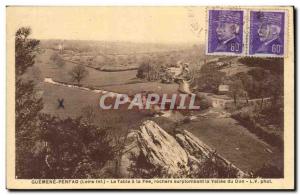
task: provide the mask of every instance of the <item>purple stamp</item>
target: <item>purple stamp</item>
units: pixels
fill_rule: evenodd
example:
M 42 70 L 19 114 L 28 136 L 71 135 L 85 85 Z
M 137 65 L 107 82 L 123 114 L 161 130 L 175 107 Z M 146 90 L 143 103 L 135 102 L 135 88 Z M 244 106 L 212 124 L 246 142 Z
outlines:
M 209 10 L 209 21 L 207 41 L 207 54 L 215 54 L 217 55 L 222 53 L 239 54 L 243 53 L 243 11 L 223 10 Z
M 249 55 L 260 55 L 279 56 L 283 56 L 284 52 L 284 27 L 285 12 L 276 12 L 254 11 L 250 11 L 250 28 L 249 51 Z

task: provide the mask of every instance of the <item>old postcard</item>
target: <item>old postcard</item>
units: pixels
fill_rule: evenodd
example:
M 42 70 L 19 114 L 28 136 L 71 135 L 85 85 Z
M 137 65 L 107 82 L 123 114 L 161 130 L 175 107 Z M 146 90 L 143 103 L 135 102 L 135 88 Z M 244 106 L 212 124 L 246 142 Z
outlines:
M 35 7 L 7 6 L 7 22 L 7 189 L 226 189 L 295 189 L 294 144 L 294 17 L 293 7 L 285 6 L 271 7 L 216 6 L 202 7 L 189 6 L 183 7 Z

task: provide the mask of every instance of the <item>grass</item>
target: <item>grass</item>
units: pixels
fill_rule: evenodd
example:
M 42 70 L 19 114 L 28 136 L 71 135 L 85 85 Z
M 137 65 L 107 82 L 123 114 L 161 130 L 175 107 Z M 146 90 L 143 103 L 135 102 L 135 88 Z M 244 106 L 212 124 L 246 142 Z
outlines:
M 201 121 L 193 121 L 189 123 L 181 125 L 180 128 L 187 129 L 205 143 L 216 150 L 227 159 L 243 170 L 257 170 L 265 163 L 269 162 L 276 163 L 276 166 L 283 167 L 282 157 L 283 153 L 276 148 L 269 146 L 260 140 L 246 129 L 238 124 L 234 119 L 228 118 L 215 119 L 211 118 L 207 119 L 198 119 Z M 71 88 L 56 86 L 50 84 L 44 83 L 42 88 L 44 89 L 43 99 L 44 101 L 44 107 L 43 112 L 58 116 L 62 118 L 70 117 L 74 118 L 83 115 L 82 110 L 85 106 L 92 105 L 96 111 L 95 123 L 99 126 L 108 128 L 120 135 L 121 135 L 129 129 L 136 129 L 144 120 L 151 119 L 155 121 L 164 129 L 172 134 L 176 126 L 172 121 L 162 118 L 152 118 L 143 111 L 131 110 L 102 110 L 98 108 L 99 94 L 95 94 L 91 92 Z M 65 109 L 57 109 L 58 104 L 57 98 L 64 98 Z M 274 152 L 272 154 L 266 151 L 266 147 L 270 149 Z
M 165 84 L 157 82 L 149 82 L 145 83 L 136 83 L 130 84 L 118 85 L 102 87 L 102 89 L 110 91 L 118 92 L 119 93 L 123 93 L 131 95 L 142 92 L 143 91 L 151 91 L 160 94 L 165 93 L 170 94 L 177 93 L 178 85 L 176 84 Z
M 188 130 L 205 143 L 216 150 L 220 154 L 243 170 L 256 170 L 261 167 L 263 163 L 270 162 L 275 163 L 278 167 L 283 167 L 283 153 L 276 148 L 269 146 L 259 139 L 245 128 L 239 125 L 234 119 L 228 118 L 214 119 L 216 118 L 202 119 L 202 118 L 197 121 L 193 121 L 189 123 L 181 125 L 180 127 Z M 101 127 L 109 128 L 117 134 L 120 135 L 130 129 L 136 129 L 144 120 L 151 119 L 146 112 L 134 110 L 129 111 L 124 109 L 118 110 L 101 110 L 98 106 L 100 95 L 87 91 L 57 86 L 45 83 L 41 83 L 40 87 L 43 92 L 44 107 L 43 112 L 64 118 L 69 117 L 75 118 L 83 115 L 82 109 L 87 106 L 94 106 L 96 113 L 94 123 Z M 109 91 L 122 93 L 133 94 L 143 91 L 153 91 L 159 93 L 172 93 L 177 92 L 177 84 L 164 84 L 157 82 L 142 82 L 135 77 L 137 71 L 107 72 L 98 71 L 88 67 L 89 75 L 86 79 L 82 81 L 82 86 L 89 86 Z M 39 67 L 42 78 L 49 77 L 53 78 L 53 80 L 71 83 L 69 73 L 74 64 L 68 62 L 60 69 L 53 63 L 49 59 L 53 52 L 52 50 L 45 50 L 45 52 L 39 55 L 35 66 Z M 155 121 L 170 133 L 174 130 L 175 126 L 174 122 L 163 118 L 152 118 Z M 65 109 L 58 109 L 57 98 L 64 98 Z M 266 148 L 272 149 L 273 153 L 266 152 Z
M 124 109 L 120 110 L 102 110 L 98 107 L 100 95 L 87 91 L 64 87 L 61 87 L 42 82 L 40 88 L 43 92 L 44 107 L 43 112 L 63 118 L 70 117 L 74 118 L 83 116 L 82 109 L 87 106 L 91 106 L 95 108 L 96 112 L 96 117 L 95 122 L 98 126 L 110 128 L 121 132 L 125 131 L 129 128 L 135 128 L 141 124 L 142 120 L 146 120 L 149 117 L 147 113 L 134 110 L 129 111 Z M 92 87 L 105 90 L 132 95 L 146 90 L 160 93 L 165 92 L 172 93 L 177 91 L 177 84 L 170 85 L 157 82 L 142 82 L 136 79 L 136 71 L 108 72 L 98 71 L 91 68 L 87 68 L 89 72 L 88 77 L 82 81 L 82 86 Z M 50 56 L 55 52 L 47 48 L 44 52 L 37 56 L 37 58 L 35 66 L 39 68 L 42 78 L 49 77 L 56 81 L 71 83 L 69 74 L 68 73 L 75 64 L 68 62 L 60 68 L 51 61 Z M 58 109 L 58 99 L 60 99 L 64 97 L 64 103 L 65 109 Z
M 177 92 L 178 84 L 165 84 L 158 82 L 144 82 L 136 78 L 136 70 L 125 71 L 115 72 L 111 72 L 99 71 L 92 68 L 87 68 L 89 74 L 81 83 L 83 86 L 90 87 L 121 93 L 126 93 L 132 95 L 138 93 L 142 91 L 151 91 L 159 93 L 173 93 Z M 44 53 L 40 54 L 37 58 L 37 62 L 34 66 L 39 67 L 43 78 L 50 77 L 54 80 L 66 83 L 72 83 L 69 73 L 75 64 L 68 62 L 66 62 L 64 66 L 60 67 L 60 68 L 51 61 L 50 56 L 55 52 L 52 50 L 46 49 Z
M 125 71 L 119 72 L 109 72 L 99 71 L 92 68 L 87 68 L 89 74 L 86 78 L 82 80 L 81 84 L 85 86 L 101 87 L 107 85 L 115 85 L 127 83 L 132 81 L 136 76 L 136 70 Z M 45 49 L 44 52 L 37 56 L 37 61 L 35 65 L 40 69 L 43 78 L 50 77 L 57 81 L 72 83 L 71 76 L 70 78 L 69 72 L 76 65 L 70 62 L 66 62 L 64 66 L 59 67 L 49 59 L 54 52 L 53 50 Z
M 43 91 L 44 91 L 43 95 L 44 107 L 42 112 L 46 113 L 63 118 L 71 117 L 72 118 L 76 118 L 84 115 L 82 109 L 87 106 L 93 106 L 95 113 L 95 118 L 94 122 L 97 126 L 101 127 L 108 128 L 113 131 L 115 131 L 120 135 L 125 132 L 129 129 L 133 128 L 137 128 L 141 123 L 141 121 L 147 119 L 148 113 L 141 111 L 120 109 L 122 110 L 103 110 L 99 108 L 99 101 L 100 95 L 87 91 L 72 88 L 62 87 L 44 83 L 42 87 Z M 65 108 L 63 110 L 62 108 L 58 109 L 58 98 L 64 98 L 64 104 Z
M 217 118 L 202 119 L 202 118 L 197 121 L 181 126 L 181 128 L 185 128 L 191 132 L 206 144 L 215 149 L 218 153 L 222 155 L 231 162 L 243 170 L 251 171 L 252 170 L 256 170 L 262 167 L 264 163 L 273 163 L 280 168 L 284 167 L 283 166 L 283 152 L 277 148 L 268 145 L 251 133 L 245 128 L 237 123 L 238 122 L 231 118 L 223 118 L 215 119 Z M 265 148 L 271 149 L 273 153 L 269 153 Z

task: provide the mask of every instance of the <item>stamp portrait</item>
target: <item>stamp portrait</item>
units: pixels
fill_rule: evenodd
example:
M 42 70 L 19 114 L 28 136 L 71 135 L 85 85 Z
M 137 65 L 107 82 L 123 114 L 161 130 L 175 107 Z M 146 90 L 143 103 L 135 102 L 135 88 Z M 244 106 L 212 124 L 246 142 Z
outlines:
M 243 11 L 223 10 L 209 10 L 209 23 L 208 27 L 207 46 L 207 53 L 210 54 L 230 53 L 233 54 L 241 54 L 243 51 Z
M 276 12 L 254 11 L 250 11 L 250 28 L 249 51 L 249 55 L 260 55 L 281 56 L 284 54 L 284 28 L 285 12 Z

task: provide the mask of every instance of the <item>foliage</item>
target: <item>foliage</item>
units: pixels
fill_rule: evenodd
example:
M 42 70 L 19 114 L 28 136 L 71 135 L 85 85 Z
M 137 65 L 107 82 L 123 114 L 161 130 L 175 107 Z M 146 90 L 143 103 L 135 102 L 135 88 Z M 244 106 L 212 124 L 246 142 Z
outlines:
M 40 116 L 41 124 L 40 126 L 41 130 L 41 139 L 47 143 L 44 152 L 39 155 L 44 155 L 47 166 L 47 170 L 42 177 L 49 178 L 96 178 L 96 171 L 102 168 L 107 161 L 112 159 L 113 155 L 113 148 L 111 145 L 111 137 L 108 131 L 104 129 L 101 129 L 93 125 L 84 122 L 79 118 L 74 120 L 69 118 L 64 120 L 44 114 Z M 42 169 L 36 167 L 37 169 L 42 170 Z
M 87 77 L 89 73 L 84 66 L 78 65 L 76 65 L 69 73 L 73 82 L 76 81 L 79 86 L 80 84 L 80 83 L 83 79 Z
M 167 172 L 163 167 L 159 166 L 155 166 L 149 162 L 148 161 L 148 160 L 142 152 L 138 153 L 140 154 L 131 154 L 131 158 L 129 159 L 133 162 L 132 163 L 129 168 L 129 170 L 134 178 L 143 178 L 147 179 L 156 178 L 167 178 L 168 176 Z
M 30 28 L 22 27 L 16 33 L 15 41 L 16 75 L 16 97 L 15 101 L 16 125 L 16 178 L 26 179 L 39 178 L 85 178 L 98 177 L 94 171 L 102 168 L 107 161 L 113 157 L 113 153 L 110 136 L 107 130 L 99 128 L 79 119 L 74 120 L 69 118 L 64 120 L 40 113 L 43 107 L 42 100 L 36 95 L 34 82 L 24 76 L 28 69 L 33 67 L 35 60 L 35 56 L 38 51 L 38 47 L 39 41 L 28 38 L 31 32 Z
M 261 107 L 263 104 L 264 98 L 272 97 L 272 102 L 275 106 L 280 97 L 283 96 L 283 78 L 282 76 L 260 68 L 254 68 L 247 73 L 241 72 L 237 74 L 230 77 L 228 81 L 230 93 L 229 94 L 234 100 L 235 104 L 237 104 L 237 99 L 244 98 L 248 104 L 249 99 L 261 98 Z
M 264 110 L 254 108 L 250 106 L 249 107 L 245 107 L 233 113 L 231 116 L 238 121 L 250 131 L 271 145 L 281 147 L 283 146 L 283 139 L 282 135 L 283 125 L 283 112 L 282 105 L 278 105 L 274 106 L 274 105 L 264 107 Z M 269 125 L 274 126 L 271 130 Z
M 225 166 L 219 161 L 215 159 L 214 154 L 212 154 L 212 155 L 204 159 L 198 170 L 192 173 L 191 172 L 191 177 L 194 178 L 236 178 L 237 176 L 237 170 L 230 166 Z
M 149 59 L 144 59 L 140 66 L 139 67 L 137 71 L 137 78 L 146 79 L 148 81 L 155 81 L 160 79 L 161 67 L 159 65 L 155 64 Z
M 34 160 L 33 156 L 32 149 L 38 137 L 38 113 L 43 107 L 42 99 L 37 98 L 34 87 L 34 81 L 26 81 L 22 79 L 23 74 L 25 73 L 28 68 L 32 67 L 35 61 L 35 56 L 38 51 L 38 47 L 39 41 L 34 39 L 30 39 L 28 38 L 31 33 L 31 29 L 23 27 L 18 29 L 15 35 L 15 57 L 16 79 L 16 85 L 15 110 L 16 122 L 15 126 L 16 130 L 15 134 L 16 142 L 16 178 L 29 178 L 36 174 L 32 167 Z
M 207 64 L 203 66 L 200 71 L 199 77 L 195 79 L 195 81 L 198 87 L 198 90 L 202 92 L 215 93 L 217 93 L 219 85 L 220 85 L 225 77 L 225 73 L 217 70 L 216 67 L 215 67 Z
M 282 178 L 284 177 L 283 173 L 283 169 L 279 169 L 278 167 L 271 164 L 264 164 L 261 168 L 256 171 L 255 170 L 254 177 L 269 178 Z
M 30 39 L 29 37 L 31 33 L 31 29 L 26 27 L 21 27 L 23 28 L 18 29 L 16 33 L 15 34 L 15 51 L 16 75 L 17 77 L 23 75 L 28 68 L 33 66 L 35 61 L 36 54 L 37 54 L 39 50 L 38 46 L 40 42 L 39 40 L 34 39 Z
M 137 69 L 146 58 L 150 58 L 153 62 L 153 64 L 169 66 L 174 65 L 180 60 L 191 63 L 199 63 L 199 61 L 205 54 L 204 45 L 196 45 L 192 46 L 188 44 L 171 44 L 149 43 L 139 43 L 116 41 L 118 42 L 96 41 L 70 40 L 64 40 L 64 55 L 74 61 L 83 65 L 91 66 L 100 70 L 110 71 L 114 71 L 130 69 Z M 43 40 L 41 47 L 53 50 L 57 50 L 57 45 L 63 41 L 61 40 L 50 40 Z
M 239 62 L 248 66 L 255 67 L 259 67 L 270 71 L 275 74 L 283 74 L 284 67 L 283 66 L 284 59 L 282 58 L 270 58 L 252 57 L 243 57 L 239 59 Z
M 257 97 L 262 98 L 262 102 L 264 97 L 272 97 L 274 101 L 274 103 L 276 103 L 279 97 L 283 95 L 283 79 L 282 75 L 276 74 L 273 73 L 267 70 L 256 68 L 257 69 L 252 69 L 249 73 L 253 78 L 252 84 L 253 86 L 249 93 L 252 97 L 257 98 Z
M 198 168 L 194 170 L 187 170 L 185 166 L 179 164 L 180 170 L 176 175 L 169 175 L 165 168 L 158 165 L 151 164 L 144 154 L 141 152 L 138 154 L 132 154 L 131 159 L 133 162 L 129 168 L 129 170 L 135 178 L 145 178 L 149 179 L 154 178 L 168 178 L 172 177 L 185 178 L 237 178 L 237 170 L 230 166 L 225 166 L 221 161 L 217 160 L 214 156 L 216 154 L 212 154 L 208 157 L 203 159 L 200 164 L 196 165 Z M 188 164 L 191 168 L 193 166 Z
M 243 85 L 243 84 L 242 80 L 238 77 L 234 76 L 233 78 L 232 76 L 229 86 L 229 94 L 233 99 L 236 106 L 237 106 L 237 101 L 239 97 L 244 96 L 245 96 L 246 93 L 244 89 L 246 88 Z
M 50 60 L 54 62 L 58 67 L 61 67 L 65 65 L 65 62 L 61 56 L 57 53 L 53 53 L 50 58 Z
M 197 99 L 199 99 L 200 103 L 199 101 L 200 109 L 203 110 L 207 109 L 211 107 L 212 107 L 212 101 L 203 95 L 199 95 Z

